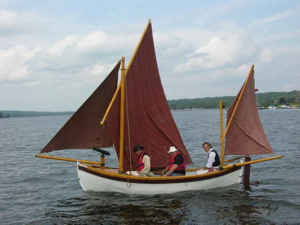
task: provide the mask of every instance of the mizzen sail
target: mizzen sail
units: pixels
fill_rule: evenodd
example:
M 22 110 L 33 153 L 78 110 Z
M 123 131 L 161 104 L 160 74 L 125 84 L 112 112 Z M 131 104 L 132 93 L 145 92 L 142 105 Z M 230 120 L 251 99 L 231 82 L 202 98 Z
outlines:
M 226 135 L 225 150 L 225 155 L 243 155 L 272 154 L 274 153 L 268 141 L 263 129 L 259 116 L 257 109 L 255 92 L 254 77 L 254 71 L 252 66 L 249 76 L 249 79 L 246 80 L 243 86 L 229 109 L 227 113 L 227 127 L 234 110 L 237 103 L 238 105 L 235 112 L 229 127 Z M 238 101 L 239 97 L 240 99 L 239 103 Z M 245 87 L 243 91 L 244 85 Z
M 118 80 L 118 74 L 120 63 L 118 63 L 112 71 L 107 77 L 87 100 L 83 104 L 66 123 L 53 138 L 41 151 L 41 153 L 55 151 L 55 150 L 72 149 L 90 149 L 94 147 L 111 147 L 113 143 L 107 125 L 101 126 L 100 127 L 99 123 L 103 116 L 109 104 L 116 89 Z
M 193 163 L 185 147 L 170 110 L 167 101 L 162 85 L 157 64 L 153 40 L 151 23 L 149 23 L 134 57 L 131 62 L 130 67 L 127 71 L 126 79 L 125 100 L 125 114 L 124 147 L 124 170 L 135 168 L 136 162 L 136 156 L 132 151 L 134 145 L 137 144 L 144 146 L 144 150 L 150 155 L 153 168 L 165 167 L 168 163 L 168 156 L 167 152 L 170 146 L 174 146 L 180 150 L 187 164 Z M 119 123 L 120 107 L 119 109 L 120 96 L 118 96 L 108 117 L 109 125 L 111 129 L 111 134 L 117 151 L 119 156 Z

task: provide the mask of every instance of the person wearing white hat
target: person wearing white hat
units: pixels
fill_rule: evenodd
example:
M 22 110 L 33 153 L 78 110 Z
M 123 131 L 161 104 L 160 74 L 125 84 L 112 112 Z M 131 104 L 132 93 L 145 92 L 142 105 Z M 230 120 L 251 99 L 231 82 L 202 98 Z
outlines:
M 184 159 L 180 152 L 173 146 L 172 145 L 169 149 L 168 154 L 170 154 L 172 158 L 170 160 L 169 164 L 161 173 L 161 174 L 163 177 L 170 176 L 178 176 L 185 175 L 185 172 L 186 166 L 184 162 Z

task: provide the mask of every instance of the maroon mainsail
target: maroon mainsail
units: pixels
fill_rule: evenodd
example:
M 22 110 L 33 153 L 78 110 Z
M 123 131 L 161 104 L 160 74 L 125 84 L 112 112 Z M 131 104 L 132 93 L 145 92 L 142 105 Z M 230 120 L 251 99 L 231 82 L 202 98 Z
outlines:
M 135 167 L 136 163 L 136 156 L 132 151 L 134 145 L 139 144 L 143 146 L 146 152 L 150 155 L 153 168 L 165 167 L 168 163 L 168 151 L 170 146 L 174 146 L 179 149 L 183 156 L 186 164 L 193 163 L 184 145 L 168 105 L 161 82 L 158 68 L 156 58 L 153 40 L 151 22 L 149 25 L 144 35 L 133 59 L 130 67 L 127 72 L 126 79 L 125 102 L 124 159 L 124 169 L 128 170 Z M 109 126 L 111 129 L 111 135 L 119 156 L 119 122 L 120 108 L 119 103 L 120 96 L 118 96 L 108 117 Z
M 183 156 L 186 164 L 191 164 L 192 161 L 185 147 L 168 105 L 161 82 L 157 65 L 152 33 L 150 21 L 137 50 L 126 73 L 125 109 L 124 150 L 124 170 L 134 169 L 136 164 L 136 156 L 132 151 L 134 145 L 139 144 L 143 146 L 146 151 L 151 157 L 152 167 L 155 168 L 165 167 L 168 163 L 170 157 L 168 151 L 170 146 L 174 146 L 179 149 Z M 78 110 L 44 148 L 41 152 L 50 152 L 55 150 L 70 149 L 90 149 L 94 147 L 110 147 L 114 145 L 119 157 L 120 114 L 120 91 L 118 94 L 109 113 L 106 121 L 102 127 L 99 123 L 103 117 L 114 94 L 117 89 L 117 78 L 120 65 L 119 62 L 110 74 L 83 105 Z
M 249 77 L 248 82 L 246 80 L 243 87 L 242 87 L 227 113 L 227 125 L 229 121 L 240 96 L 242 94 L 241 98 L 231 123 L 229 127 L 226 135 L 225 150 L 225 155 L 247 155 L 268 154 L 272 154 L 274 153 L 269 143 L 265 134 L 258 114 L 255 94 L 254 77 L 254 71 L 252 67 Z M 244 92 L 241 91 L 245 85 Z
M 111 136 L 105 123 L 103 127 L 99 124 L 105 113 L 115 91 L 117 86 L 118 78 L 118 73 L 120 65 L 120 61 L 108 76 L 94 92 L 85 102 L 66 123 L 45 147 L 41 151 L 41 153 L 55 151 L 53 150 L 74 149 L 90 149 L 94 147 L 110 147 L 113 145 Z

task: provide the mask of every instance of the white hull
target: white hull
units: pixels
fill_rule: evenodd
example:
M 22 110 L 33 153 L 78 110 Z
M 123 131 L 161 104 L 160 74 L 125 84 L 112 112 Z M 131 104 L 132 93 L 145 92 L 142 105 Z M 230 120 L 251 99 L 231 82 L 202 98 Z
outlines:
M 185 191 L 204 190 L 228 186 L 242 182 L 243 174 L 243 168 L 241 167 L 223 172 L 213 172 L 208 174 L 196 175 L 189 175 L 178 177 L 170 177 L 166 178 L 154 177 L 140 178 L 127 175 L 116 175 L 112 173 L 102 173 L 98 168 L 99 173 L 94 169 L 85 165 L 78 163 L 77 170 L 80 185 L 84 191 L 103 192 L 114 192 L 128 194 L 155 195 L 153 194 L 168 194 Z

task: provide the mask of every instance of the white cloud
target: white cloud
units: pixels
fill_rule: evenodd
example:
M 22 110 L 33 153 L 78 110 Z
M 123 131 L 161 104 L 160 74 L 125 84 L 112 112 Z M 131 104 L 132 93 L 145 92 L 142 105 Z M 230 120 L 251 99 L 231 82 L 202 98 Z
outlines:
M 40 50 L 39 48 L 31 49 L 25 46 L 17 45 L 16 47 L 10 48 L 6 50 L 0 50 L 0 82 L 3 81 L 13 82 L 18 81 L 22 81 L 28 79 L 29 71 L 28 64 L 27 66 L 28 61 L 35 57 L 36 55 Z
M 193 54 L 188 57 L 186 62 L 179 64 L 176 68 L 177 72 L 189 71 L 193 71 L 211 69 L 219 69 L 225 67 L 229 67 L 235 65 L 239 65 L 249 61 L 253 61 L 259 55 L 260 51 L 259 47 L 255 45 L 250 37 L 243 33 L 241 34 L 229 35 L 225 37 L 221 37 L 217 36 L 212 37 L 206 45 L 202 46 L 195 50 Z
M 102 31 L 100 29 L 89 34 L 85 37 L 81 39 L 77 46 L 80 51 L 85 52 L 98 51 L 105 48 L 106 46 L 110 46 L 111 45 L 110 38 L 112 37 L 109 37 Z
M 80 39 L 80 37 L 78 36 L 73 35 L 69 35 L 62 40 L 57 42 L 52 46 L 49 47 L 45 52 L 45 53 L 49 53 L 53 55 L 60 56 L 61 56 L 69 49 L 67 48 L 71 49 L 75 47 Z
M 274 23 L 274 22 L 282 20 L 287 18 L 291 16 L 293 14 L 290 12 L 283 12 L 285 13 L 281 13 L 276 15 L 272 15 L 272 16 L 257 20 L 253 22 L 249 25 L 250 28 L 263 26 L 266 25 Z
M 88 72 L 93 76 L 98 76 L 102 74 L 106 74 L 105 75 L 109 74 L 109 73 L 115 65 L 117 63 L 113 64 L 105 64 L 101 62 L 96 64 L 91 68 L 92 69 Z
M 44 19 L 39 18 L 35 17 L 35 15 L 30 13 L 22 14 L 16 11 L 10 11 L 6 10 L 1 11 L 0 9 L 0 38 L 2 38 L 1 42 L 8 42 L 10 41 L 5 39 L 10 39 L 19 38 L 21 39 L 15 39 L 19 42 L 23 42 L 25 40 L 21 40 L 25 37 L 19 37 L 22 35 L 33 35 L 32 37 L 36 41 L 38 40 L 37 39 L 35 35 L 37 34 L 41 35 L 41 32 L 45 31 L 45 23 Z
M 4 11 L 0 12 L 0 30 L 4 28 L 11 27 L 15 25 L 17 21 L 18 17 L 16 13 L 9 11 Z
M 275 55 L 276 54 L 272 51 L 267 49 L 264 49 L 258 57 L 258 63 L 264 64 L 265 63 L 270 63 L 274 57 Z
M 131 52 L 133 52 L 132 47 L 133 44 L 132 37 L 137 35 L 130 35 L 126 38 L 122 38 L 113 34 L 108 34 L 101 30 L 97 30 L 84 35 L 69 35 L 47 47 L 38 47 L 32 48 L 22 45 L 18 45 L 4 50 L 0 50 L 0 67 L 3 68 L 0 72 L 0 82 L 20 82 L 29 85 L 40 83 L 49 84 L 58 82 L 58 79 L 70 79 L 71 76 L 74 82 L 82 78 L 86 80 L 96 79 L 92 77 L 106 76 L 125 52 L 131 47 Z
M 193 45 L 191 41 L 190 40 L 179 35 L 173 34 L 169 32 L 167 33 L 158 31 L 154 36 L 155 47 L 158 52 L 159 52 L 161 57 L 170 59 L 171 58 L 176 58 L 181 57 L 183 53 L 192 51 L 193 49 Z

